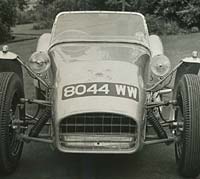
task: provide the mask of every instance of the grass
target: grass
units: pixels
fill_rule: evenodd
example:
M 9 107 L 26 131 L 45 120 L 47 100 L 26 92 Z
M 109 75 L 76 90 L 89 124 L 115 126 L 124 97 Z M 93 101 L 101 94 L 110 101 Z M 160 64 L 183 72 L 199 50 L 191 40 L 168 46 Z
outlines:
M 46 33 L 50 33 L 51 31 L 50 29 L 34 30 L 33 27 L 34 24 L 24 24 L 22 25 L 18 25 L 12 28 L 12 31 L 14 39 L 9 42 L 9 43 L 28 40 L 37 39 L 41 34 Z
M 200 52 L 200 33 L 192 33 L 194 34 L 177 35 L 163 36 L 162 39 L 165 51 L 165 54 L 168 56 L 172 63 L 172 66 L 176 65 L 181 59 L 186 57 L 190 57 L 192 53 L 192 51 L 196 50 L 196 51 Z M 199 56 L 200 58 L 200 53 Z
M 35 24 L 24 24 L 22 25 L 18 25 L 12 28 L 12 31 L 17 34 L 22 34 L 20 33 L 27 34 L 34 34 L 39 35 L 43 33 L 50 32 L 52 31 L 49 29 L 35 30 L 33 29 L 33 25 Z

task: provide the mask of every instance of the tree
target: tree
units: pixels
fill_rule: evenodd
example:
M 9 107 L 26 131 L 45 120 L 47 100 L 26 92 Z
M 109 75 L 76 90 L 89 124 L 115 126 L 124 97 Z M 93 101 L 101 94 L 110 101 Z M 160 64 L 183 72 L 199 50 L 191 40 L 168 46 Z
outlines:
M 14 25 L 16 20 L 16 5 L 15 0 L 1 0 L 0 3 L 0 42 L 2 42 L 6 40 L 11 37 L 11 32 L 10 27 Z
M 164 31 L 168 29 L 167 31 L 172 31 L 169 29 L 173 29 L 173 33 L 181 27 L 187 30 L 195 27 L 195 29 L 200 29 L 200 0 L 38 0 L 39 4 L 37 13 L 38 19 L 43 24 L 42 27 L 47 27 L 51 26 L 56 15 L 58 13 L 62 11 L 87 10 L 107 10 L 124 11 L 139 12 L 143 14 L 147 17 L 147 22 L 151 24 L 152 29 L 159 29 L 159 32 Z
M 89 2 L 87 2 L 88 4 L 88 8 L 87 6 L 88 9 L 86 10 L 106 10 L 107 9 L 106 2 L 108 0 L 85 0 Z
M 130 5 L 128 1 L 129 0 L 107 0 L 106 4 L 113 9 L 122 10 L 120 11 L 125 11 L 126 9 L 126 7 L 130 7 Z
M 25 11 L 24 10 L 27 5 L 28 0 L 17 0 L 17 6 L 21 11 Z
M 188 26 L 189 28 L 193 27 L 197 27 L 200 28 L 200 1 L 196 0 L 185 0 L 184 3 L 185 1 L 184 5 L 183 2 L 180 2 L 182 8 L 177 9 L 176 14 L 179 19 L 180 25 L 184 26 Z
M 15 24 L 16 16 L 15 18 L 16 12 L 16 5 L 15 0 L 1 0 L 0 3 L 0 18 L 3 24 L 5 24 L 9 26 L 13 26 Z
M 44 5 L 42 6 L 46 6 L 50 4 L 54 1 L 56 0 L 39 0 L 39 4 Z

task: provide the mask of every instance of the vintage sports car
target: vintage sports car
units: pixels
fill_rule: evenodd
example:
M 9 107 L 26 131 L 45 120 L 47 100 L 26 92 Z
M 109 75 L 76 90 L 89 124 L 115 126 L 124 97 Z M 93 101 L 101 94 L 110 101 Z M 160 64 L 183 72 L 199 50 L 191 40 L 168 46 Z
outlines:
M 32 141 L 44 143 L 48 143 L 60 151 L 68 153 L 125 154 L 131 154 L 140 150 L 146 145 L 162 143 L 175 145 L 175 155 L 179 172 L 183 177 L 196 177 L 200 171 L 200 78 L 198 77 L 200 62 L 196 51 L 189 57 L 180 60 L 177 66 L 170 70 L 171 66 L 170 60 L 164 55 L 162 43 L 159 37 L 155 35 L 149 35 L 144 16 L 139 13 L 125 12 L 83 11 L 85 12 L 63 12 L 57 15 L 52 30 L 51 34 L 44 34 L 39 38 L 36 51 L 31 56 L 26 64 L 18 55 L 8 51 L 7 45 L 0 53 L 0 173 L 5 175 L 13 172 L 16 168 L 22 152 L 23 144 Z M 29 99 L 24 96 L 23 68 L 33 78 L 36 91 L 36 99 Z M 37 104 L 36 113 L 32 116 L 26 113 L 26 105 Z M 170 89 L 169 84 L 174 79 L 174 86 Z

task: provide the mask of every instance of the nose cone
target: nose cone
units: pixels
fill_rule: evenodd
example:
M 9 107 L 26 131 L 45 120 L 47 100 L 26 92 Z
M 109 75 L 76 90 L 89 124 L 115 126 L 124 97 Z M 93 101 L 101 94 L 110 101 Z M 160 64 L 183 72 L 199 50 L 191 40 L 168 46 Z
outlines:
M 139 79 L 141 80 L 138 66 L 126 62 L 112 61 L 87 61 L 82 62 L 77 60 L 76 62 L 68 63 L 57 62 L 57 69 L 55 87 L 55 95 L 54 97 L 55 107 L 54 111 L 55 117 L 58 120 L 73 114 L 91 112 L 105 112 L 118 113 L 130 116 L 133 118 L 142 118 L 142 113 L 144 101 L 143 89 L 140 85 Z

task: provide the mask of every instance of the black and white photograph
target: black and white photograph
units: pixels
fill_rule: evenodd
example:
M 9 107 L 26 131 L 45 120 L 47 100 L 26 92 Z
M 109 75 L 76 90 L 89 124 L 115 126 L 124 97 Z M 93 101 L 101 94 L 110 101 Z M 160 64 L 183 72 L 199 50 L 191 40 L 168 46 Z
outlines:
M 0 0 L 0 179 L 166 179 L 200 179 L 200 0 L 194 0 Z

